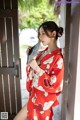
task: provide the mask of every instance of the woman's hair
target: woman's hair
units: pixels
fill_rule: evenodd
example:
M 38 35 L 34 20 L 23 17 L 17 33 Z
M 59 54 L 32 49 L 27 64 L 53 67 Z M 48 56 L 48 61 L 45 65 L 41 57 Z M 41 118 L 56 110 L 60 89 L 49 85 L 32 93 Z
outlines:
M 48 37 L 49 37 L 51 36 L 47 33 L 49 32 L 53 33 L 51 32 L 56 31 L 56 39 L 57 41 L 58 37 L 61 37 L 63 33 L 63 28 L 62 27 L 58 27 L 56 23 L 52 21 L 47 21 L 43 23 L 39 26 L 38 31 L 38 38 L 39 36 L 39 29 L 42 27 Z

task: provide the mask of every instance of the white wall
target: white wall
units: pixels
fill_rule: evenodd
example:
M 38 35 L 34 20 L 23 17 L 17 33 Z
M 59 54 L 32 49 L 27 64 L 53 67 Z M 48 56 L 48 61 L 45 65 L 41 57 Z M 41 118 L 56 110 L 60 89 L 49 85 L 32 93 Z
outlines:
M 63 36 L 61 38 L 60 43 L 60 47 L 63 48 L 65 47 L 65 20 L 66 16 L 65 18 L 66 14 L 65 15 L 66 11 L 66 8 L 64 4 L 63 5 L 62 3 L 61 8 L 60 21 L 60 26 L 63 27 L 64 31 Z

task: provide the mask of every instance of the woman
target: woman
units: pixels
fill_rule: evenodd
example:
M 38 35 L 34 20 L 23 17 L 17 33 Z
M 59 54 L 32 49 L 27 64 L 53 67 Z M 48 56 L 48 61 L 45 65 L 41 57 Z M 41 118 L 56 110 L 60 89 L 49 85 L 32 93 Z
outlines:
M 62 27 L 58 27 L 55 22 L 51 21 L 48 21 L 41 24 L 38 30 L 38 37 L 40 41 L 41 41 L 44 46 L 48 45 L 48 47 L 43 51 L 38 54 L 37 57 L 33 58 L 27 66 L 26 70 L 27 74 L 28 77 L 26 87 L 27 85 L 27 90 L 28 90 L 30 94 L 29 99 L 27 104 L 20 112 L 15 118 L 14 120 L 52 120 L 53 113 L 52 111 L 52 107 L 57 106 L 59 103 L 57 98 L 59 94 L 60 94 L 62 90 L 62 86 L 64 73 L 64 66 L 63 57 L 61 53 L 61 48 L 60 50 L 57 46 L 57 41 L 58 37 L 61 37 L 63 33 L 63 29 Z

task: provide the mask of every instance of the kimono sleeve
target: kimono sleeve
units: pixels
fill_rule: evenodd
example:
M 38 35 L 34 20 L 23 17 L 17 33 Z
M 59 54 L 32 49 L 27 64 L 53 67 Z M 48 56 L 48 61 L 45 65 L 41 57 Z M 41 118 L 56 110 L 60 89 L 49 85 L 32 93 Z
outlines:
M 32 79 L 31 81 L 29 76 L 30 74 L 30 69 L 31 69 L 29 65 L 27 65 L 26 68 L 27 79 L 26 84 L 26 88 L 28 91 L 29 92 L 33 91 L 32 90 Z
M 46 72 L 45 71 L 41 77 L 40 75 L 41 78 L 39 79 L 42 79 L 42 84 L 43 90 L 44 88 L 46 92 L 51 93 L 57 93 L 57 94 L 61 92 L 62 90 L 63 79 L 64 73 L 64 65 L 63 58 L 60 56 L 56 59 L 55 66 L 54 63 L 51 65 L 51 69 L 52 68 L 50 72 L 50 74 L 49 74 Z

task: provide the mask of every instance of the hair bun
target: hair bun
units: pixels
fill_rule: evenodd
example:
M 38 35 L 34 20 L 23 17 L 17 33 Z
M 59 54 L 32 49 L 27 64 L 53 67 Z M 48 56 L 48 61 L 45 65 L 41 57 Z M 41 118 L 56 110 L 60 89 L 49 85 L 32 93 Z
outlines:
M 59 27 L 58 32 L 58 37 L 61 37 L 63 33 L 63 28 L 61 27 Z

